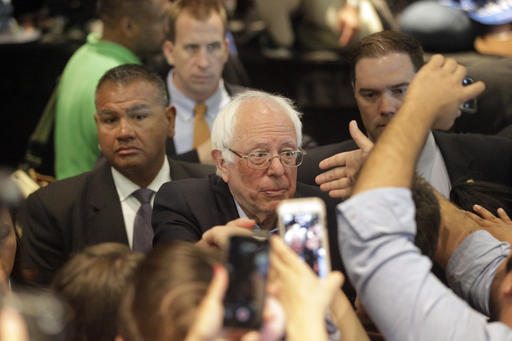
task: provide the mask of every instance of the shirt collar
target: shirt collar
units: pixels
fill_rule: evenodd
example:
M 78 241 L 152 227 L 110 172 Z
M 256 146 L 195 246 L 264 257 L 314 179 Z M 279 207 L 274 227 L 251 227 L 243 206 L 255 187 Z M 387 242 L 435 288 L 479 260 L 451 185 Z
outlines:
M 135 191 L 141 188 L 126 177 L 113 167 L 111 167 L 112 174 L 115 186 L 119 196 L 121 203 L 127 199 L 132 195 L 134 191 Z M 170 168 L 168 159 L 165 156 L 164 162 L 160 170 L 157 174 L 153 180 L 147 187 L 155 192 L 157 192 L 162 185 L 167 182 L 171 180 L 170 175 Z
M 433 163 L 437 147 L 432 132 L 429 132 L 426 142 L 418 160 L 417 167 L 418 172 L 421 176 L 425 176 L 427 174 L 431 172 L 426 170 L 431 170 Z

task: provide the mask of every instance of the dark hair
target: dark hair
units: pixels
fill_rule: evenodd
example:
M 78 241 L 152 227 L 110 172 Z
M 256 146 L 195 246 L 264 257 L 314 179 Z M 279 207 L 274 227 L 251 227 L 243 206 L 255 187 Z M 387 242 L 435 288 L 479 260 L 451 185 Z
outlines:
M 414 243 L 421 250 L 423 254 L 434 260 L 438 241 L 439 231 L 441 220 L 440 205 L 429 183 L 419 176 L 416 176 L 413 181 L 411 189 L 412 195 L 416 210 L 415 214 L 415 218 L 417 226 L 417 232 Z
M 509 215 L 512 211 L 512 188 L 504 185 L 495 183 L 470 179 L 460 179 L 453 184 L 450 193 L 450 200 L 462 209 L 473 212 L 473 206 L 477 204 L 485 208 L 496 215 L 498 208 L 503 208 Z
M 135 270 L 144 257 L 142 254 L 131 252 L 128 246 L 117 243 L 102 243 L 85 248 L 70 259 L 57 273 L 52 283 L 52 288 L 62 296 L 69 304 L 74 312 L 74 327 L 76 340 L 113 340 L 117 333 L 117 316 L 122 296 L 128 287 L 133 277 Z
M 124 64 L 111 69 L 104 74 L 100 79 L 96 88 L 96 97 L 104 83 L 111 82 L 120 85 L 127 85 L 136 81 L 144 81 L 149 83 L 154 86 L 156 90 L 155 94 L 157 97 L 158 101 L 161 105 L 166 107 L 169 103 L 167 91 L 165 84 L 160 76 L 141 65 L 135 64 Z
M 226 34 L 227 26 L 227 13 L 221 0 L 179 0 L 172 3 L 169 13 L 169 30 L 168 39 L 174 43 L 176 36 L 176 22 L 180 14 L 186 11 L 194 18 L 198 20 L 207 20 L 213 13 L 217 13 L 220 17 L 222 21 L 224 30 L 224 35 Z
M 96 11 L 100 19 L 107 24 L 112 24 L 118 21 L 121 17 L 126 15 L 131 16 L 139 16 L 141 11 L 151 3 L 147 0 L 98 0 L 96 6 Z
M 184 340 L 193 321 L 197 308 L 204 297 L 213 275 L 213 265 L 221 261 L 220 255 L 213 250 L 199 247 L 191 243 L 179 242 L 174 242 L 159 246 L 152 250 L 136 272 L 133 286 L 123 300 L 122 309 L 120 313 L 120 334 L 126 341 L 147 340 Z
M 353 83 L 355 80 L 355 68 L 358 61 L 364 58 L 378 58 L 393 53 L 404 53 L 408 55 L 416 71 L 420 69 L 424 63 L 424 59 L 423 50 L 420 44 L 417 40 L 406 34 L 397 31 L 385 30 L 367 36 L 361 39 L 354 47 L 351 51 L 349 59 L 351 67 L 351 79 Z

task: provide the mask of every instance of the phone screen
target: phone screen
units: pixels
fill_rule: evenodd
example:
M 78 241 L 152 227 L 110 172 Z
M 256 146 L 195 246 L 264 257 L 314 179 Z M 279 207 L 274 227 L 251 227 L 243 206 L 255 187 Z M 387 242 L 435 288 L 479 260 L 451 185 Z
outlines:
M 284 241 L 312 268 L 315 273 L 321 277 L 325 277 L 329 271 L 329 262 L 327 253 L 323 241 L 325 237 L 324 232 L 323 220 L 320 211 L 313 211 L 301 210 L 294 212 L 283 212 L 280 217 L 282 225 L 284 226 Z
M 266 287 L 266 282 L 268 271 L 268 253 L 269 249 L 268 242 L 257 240 L 251 237 L 234 236 L 230 240 L 227 268 L 229 275 L 229 284 L 224 301 L 224 325 L 228 326 L 252 329 L 257 329 L 261 326 L 263 305 L 265 297 Z

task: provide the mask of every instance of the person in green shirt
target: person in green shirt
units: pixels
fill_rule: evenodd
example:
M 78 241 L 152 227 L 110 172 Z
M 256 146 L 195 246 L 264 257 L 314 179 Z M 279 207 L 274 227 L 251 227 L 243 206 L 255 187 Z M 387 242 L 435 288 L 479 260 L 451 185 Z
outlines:
M 103 23 L 103 33 L 101 37 L 94 34 L 89 35 L 86 43 L 75 52 L 68 62 L 61 77 L 58 87 L 56 105 L 55 137 L 55 174 L 58 180 L 69 177 L 91 170 L 100 154 L 96 128 L 94 120 L 95 109 L 94 98 L 95 90 L 99 80 L 106 71 L 123 64 L 141 64 L 142 60 L 160 51 L 162 45 L 167 32 L 167 8 L 170 4 L 168 0 L 98 0 L 98 14 Z

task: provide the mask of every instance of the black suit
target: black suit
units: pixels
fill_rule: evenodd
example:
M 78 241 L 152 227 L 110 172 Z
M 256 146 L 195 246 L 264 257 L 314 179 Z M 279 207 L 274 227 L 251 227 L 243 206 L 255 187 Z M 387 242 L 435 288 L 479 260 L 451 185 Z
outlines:
M 512 141 L 503 137 L 475 134 L 458 134 L 433 131 L 435 142 L 440 150 L 447 168 L 448 175 L 452 183 L 462 178 L 469 178 L 498 183 L 508 186 L 512 186 Z M 309 184 L 315 184 L 314 178 L 323 171 L 318 168 L 318 163 L 325 158 L 344 151 L 354 150 L 358 146 L 351 140 L 323 146 L 309 150 L 298 170 L 298 181 Z
M 163 185 L 156 195 L 153 210 L 152 222 L 155 234 L 154 239 L 155 245 L 174 240 L 182 240 L 195 242 L 201 239 L 203 233 L 212 227 L 218 225 L 224 225 L 228 222 L 239 217 L 234 200 L 226 183 L 219 177 L 211 174 L 208 179 L 189 179 L 167 183 Z M 335 205 L 339 202 L 330 198 L 316 187 L 298 183 L 295 197 L 320 197 L 326 203 L 327 211 L 327 219 L 332 267 L 338 270 L 343 269 L 337 243 L 337 227 Z
M 114 183 L 110 167 L 105 161 L 92 171 L 67 179 L 55 182 L 31 194 L 24 203 L 19 216 L 21 225 L 23 229 L 23 244 L 24 256 L 29 266 L 34 267 L 37 272 L 36 282 L 43 284 L 49 283 L 55 271 L 75 252 L 89 245 L 105 242 L 117 242 L 128 244 L 125 226 L 120 201 Z M 172 180 L 193 177 L 203 177 L 213 172 L 213 167 L 187 163 L 179 161 L 170 161 L 170 175 Z
M 156 195 L 153 210 L 152 222 L 155 234 L 154 239 L 154 245 L 160 244 L 176 240 L 181 240 L 195 242 L 201 239 L 203 233 L 212 227 L 218 225 L 223 225 L 232 220 L 239 218 L 235 203 L 227 185 L 221 178 L 215 175 L 211 175 L 206 179 L 189 179 L 171 182 L 163 185 Z M 325 202 L 327 211 L 327 223 L 329 242 L 329 248 L 332 269 L 344 272 L 344 268 L 341 259 L 338 245 L 336 211 L 335 206 L 339 201 L 330 198 L 317 187 L 298 183 L 295 197 L 319 197 Z M 355 292 L 349 281 L 345 281 L 343 289 L 352 302 L 355 298 Z

